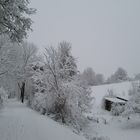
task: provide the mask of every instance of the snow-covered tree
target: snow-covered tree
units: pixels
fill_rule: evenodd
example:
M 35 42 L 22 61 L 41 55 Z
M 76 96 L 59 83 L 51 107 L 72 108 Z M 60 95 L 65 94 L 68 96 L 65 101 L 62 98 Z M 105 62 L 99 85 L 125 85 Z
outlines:
M 122 68 L 117 68 L 119 69 L 115 72 L 114 76 L 115 74 L 116 80 L 124 81 L 128 80 L 128 76 L 126 70 L 125 70 Z
M 41 114 L 45 114 L 47 112 L 46 99 L 47 94 L 45 93 L 49 93 L 46 91 L 48 91 L 47 82 L 44 69 L 44 63 L 40 62 L 35 62 L 30 65 L 31 70 L 30 68 L 30 74 L 32 75 L 29 81 L 30 85 L 30 89 L 31 91 L 28 98 L 28 105 L 30 106 L 34 109 L 40 112 Z M 49 100 L 48 103 L 50 102 Z
M 96 75 L 92 68 L 88 67 L 90 68 L 85 69 L 81 76 L 83 77 L 83 81 L 84 79 L 87 83 L 87 84 L 91 86 L 96 85 Z
M 67 63 L 60 63 L 61 62 L 63 62 L 62 59 L 63 54 L 60 55 L 60 48 L 56 49 L 52 47 L 49 48 L 46 48 L 45 57 L 46 57 L 45 61 L 45 65 L 35 64 L 33 67 L 33 73 L 34 73 L 32 77 L 33 89 L 33 93 L 30 100 L 30 106 L 43 114 L 53 114 L 56 120 L 61 120 L 63 124 L 64 123 L 73 125 L 73 126 L 79 130 L 79 129 L 87 123 L 87 120 L 84 113 L 89 111 L 90 110 L 91 100 L 92 100 L 91 95 L 90 97 L 91 92 L 88 87 L 79 77 L 76 73 L 71 75 L 68 71 L 75 71 L 75 67 L 73 67 L 73 63 L 75 64 L 75 60 L 73 59 L 74 62 L 71 62 L 72 60 L 67 56 L 65 59 Z M 64 74 L 68 74 L 67 76 Z M 65 57 L 65 52 L 64 55 Z
M 118 68 L 116 72 L 112 75 L 110 75 L 112 76 L 108 78 L 107 83 L 115 83 L 129 80 L 127 73 L 123 68 Z
M 63 92 L 64 86 L 63 82 L 65 76 L 66 79 L 65 80 L 66 82 L 69 78 L 70 80 L 72 79 L 68 77 L 70 76 L 69 74 L 66 78 L 66 72 L 70 70 L 72 71 L 72 69 L 67 69 L 67 66 L 65 62 L 63 61 L 62 60 L 62 55 L 63 54 L 59 55 L 59 51 L 58 51 L 52 47 L 48 48 L 50 49 L 46 49 L 46 54 L 45 52 L 46 60 L 45 66 L 46 68 L 46 77 L 48 85 L 49 89 L 50 87 L 50 92 L 52 96 L 53 94 L 53 100 L 54 98 L 53 105 L 55 105 L 51 108 L 51 112 L 57 113 L 57 116 L 62 119 L 62 122 L 65 123 L 65 116 L 64 116 L 66 101 L 66 96 L 64 90 Z M 68 61 L 66 56 L 65 59 L 67 62 L 67 64 L 71 64 L 68 62 L 72 60 L 68 59 Z M 69 66 L 70 68 L 72 67 L 70 66 Z M 61 52 L 62 54 L 62 49 Z M 65 51 L 64 54 L 65 56 Z M 61 68 L 60 66 L 61 63 Z
M 19 89 L 20 89 L 20 97 L 22 102 L 24 102 L 25 90 L 26 83 L 28 80 L 30 76 L 29 70 L 30 68 L 30 64 L 31 64 L 38 59 L 37 54 L 37 48 L 34 44 L 25 42 L 23 43 L 22 43 L 17 52 L 18 54 L 18 58 L 15 71 L 14 73 L 16 77 Z
M 17 93 L 13 90 L 15 90 L 15 79 L 14 74 L 13 76 L 10 74 L 13 74 L 15 68 L 16 61 L 18 60 L 17 57 L 16 44 L 11 43 L 8 37 L 4 35 L 1 35 L 0 38 L 0 85 L 4 87 L 7 91 L 8 89 L 8 92 L 11 96 L 13 93 Z
M 7 54 L 8 56 L 7 50 L 9 49 L 7 49 L 9 45 L 9 41 L 5 39 L 7 38 L 4 36 L 0 36 L 0 75 L 2 75 L 6 73 L 7 71 L 5 67 L 5 66 L 7 62 Z
M 104 83 L 104 78 L 103 74 L 96 74 L 96 81 L 97 85 L 100 85 Z
M 63 73 L 61 75 L 63 79 L 69 79 L 73 76 L 77 74 L 77 66 L 75 60 L 76 59 L 72 56 L 71 51 L 71 44 L 68 42 L 64 41 L 60 43 L 59 42 L 58 50 L 59 64 L 60 70 L 61 68 Z
M 17 83 L 20 90 L 20 94 L 21 92 L 23 96 L 26 89 L 25 90 L 25 85 L 28 80 L 30 76 L 28 72 L 29 72 L 29 66 L 30 64 L 38 59 L 37 54 L 37 49 L 35 45 L 30 43 L 24 42 L 22 44 L 12 43 L 7 36 L 3 35 L 0 39 L 0 80 L 1 78 L 0 82 L 1 86 L 2 86 L 8 90 L 9 90 L 9 96 L 13 96 L 17 94 Z
M 140 80 L 140 73 L 139 73 L 135 75 L 134 80 Z
M 31 8 L 28 7 L 29 3 L 29 0 L 0 0 L 0 35 L 3 34 L 7 34 L 9 36 L 12 41 L 20 42 L 24 39 L 23 38 L 27 36 L 27 31 L 31 29 L 32 20 L 30 19 L 28 15 L 35 13 L 35 9 Z

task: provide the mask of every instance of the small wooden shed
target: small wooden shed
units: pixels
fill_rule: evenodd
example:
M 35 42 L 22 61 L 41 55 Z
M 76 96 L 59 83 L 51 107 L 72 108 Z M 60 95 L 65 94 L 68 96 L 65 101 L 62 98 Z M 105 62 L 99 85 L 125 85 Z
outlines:
M 112 104 L 125 105 L 127 100 L 118 98 L 119 97 L 105 97 L 104 100 L 104 106 L 105 110 L 111 111 L 112 105 Z

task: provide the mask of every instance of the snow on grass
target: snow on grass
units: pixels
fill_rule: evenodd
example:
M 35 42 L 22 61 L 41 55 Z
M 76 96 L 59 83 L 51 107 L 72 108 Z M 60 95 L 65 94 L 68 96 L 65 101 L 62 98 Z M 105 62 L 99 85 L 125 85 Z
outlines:
M 88 130 L 90 130 L 86 133 L 88 133 L 88 135 L 92 136 L 93 134 L 93 130 L 97 129 L 96 130 L 96 135 L 98 136 L 107 137 L 111 139 L 109 140 L 139 140 L 140 138 L 140 117 L 139 119 L 137 118 L 128 120 L 117 117 L 118 118 L 112 118 L 107 124 L 101 123 L 96 124 L 96 127 L 94 123 L 91 124 Z M 94 135 L 95 137 L 95 134 Z
M 13 100 L 9 100 L 9 101 L 5 108 L 0 113 L 0 140 L 86 140 L 81 136 L 79 136 L 70 131 L 69 129 L 57 123 L 45 116 L 43 116 L 32 110 L 27 107 L 25 106 L 27 105 L 22 104 L 17 101 Z

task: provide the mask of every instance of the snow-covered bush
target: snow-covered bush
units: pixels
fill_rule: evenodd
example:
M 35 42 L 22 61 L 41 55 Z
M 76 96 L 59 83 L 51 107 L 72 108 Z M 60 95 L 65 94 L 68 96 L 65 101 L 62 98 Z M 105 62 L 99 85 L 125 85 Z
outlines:
M 80 84 L 80 81 L 79 81 L 75 80 L 77 81 L 72 81 L 64 84 L 63 86 L 63 90 L 64 96 L 62 97 L 65 97 L 65 102 L 63 110 L 65 122 L 72 125 L 78 129 L 80 129 L 84 127 L 88 122 L 88 120 L 86 116 L 85 117 L 85 113 L 89 113 L 89 112 L 91 109 L 91 105 L 92 97 L 90 96 L 91 92 L 89 88 L 84 85 Z
M 133 83 L 132 84 L 132 89 L 129 90 L 129 92 L 130 98 L 125 107 L 125 109 L 124 114 L 128 116 L 132 114 L 140 114 L 140 82 L 135 82 Z
M 124 105 L 121 105 L 116 103 L 115 105 L 115 103 L 113 104 L 112 105 L 111 111 L 112 115 L 117 116 L 121 115 L 124 111 L 124 107 L 125 109 Z
M 32 108 L 40 112 L 41 114 L 45 114 L 46 112 L 46 100 L 44 99 L 46 99 L 44 94 L 40 93 L 36 93 L 34 96 L 32 103 Z
M 30 72 L 32 76 L 30 80 L 30 94 L 28 96 L 28 102 L 27 104 L 31 107 L 37 111 L 38 111 L 42 114 L 45 114 L 46 113 L 45 109 L 46 111 L 46 94 L 47 96 L 46 91 L 47 87 L 46 86 L 45 76 L 43 70 L 43 64 L 36 62 L 38 63 L 34 63 L 29 67 L 31 67 Z
M 2 107 L 8 96 L 7 97 L 7 93 L 6 90 L 2 87 L 0 87 L 0 109 Z

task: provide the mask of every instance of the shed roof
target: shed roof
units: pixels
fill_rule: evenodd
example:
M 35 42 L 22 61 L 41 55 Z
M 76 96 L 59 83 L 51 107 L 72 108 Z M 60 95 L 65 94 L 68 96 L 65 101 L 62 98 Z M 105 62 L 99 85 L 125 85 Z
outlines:
M 105 97 L 105 99 L 115 103 L 126 103 L 126 101 L 122 100 L 117 98 Z

